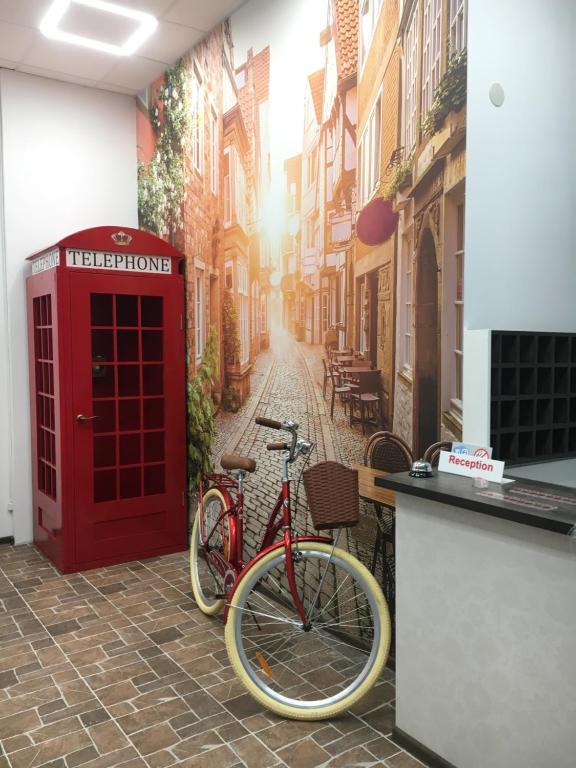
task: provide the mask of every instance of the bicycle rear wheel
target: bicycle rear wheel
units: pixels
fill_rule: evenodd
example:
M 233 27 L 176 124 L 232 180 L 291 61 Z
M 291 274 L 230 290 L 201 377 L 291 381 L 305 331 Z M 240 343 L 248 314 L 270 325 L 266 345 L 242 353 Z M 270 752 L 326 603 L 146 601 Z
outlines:
M 206 550 L 219 552 L 224 558 L 228 558 L 230 545 L 229 536 L 228 515 L 224 513 L 226 509 L 226 502 L 221 492 L 217 488 L 212 488 L 203 496 L 202 503 L 198 508 L 192 529 L 190 544 L 190 571 L 192 591 L 195 601 L 202 612 L 208 615 L 214 615 L 221 611 L 225 602 L 223 598 L 219 596 L 224 594 L 224 588 L 223 577 L 207 557 Z
M 284 549 L 274 550 L 259 561 L 246 573 L 232 596 L 225 633 L 228 654 L 234 669 L 250 694 L 267 708 L 284 717 L 307 720 L 318 720 L 334 716 L 348 709 L 370 690 L 381 674 L 388 655 L 391 634 L 388 608 L 376 580 L 358 560 L 343 550 L 316 542 L 304 542 L 293 545 L 296 582 L 310 624 L 304 626 L 294 607 L 287 579 Z

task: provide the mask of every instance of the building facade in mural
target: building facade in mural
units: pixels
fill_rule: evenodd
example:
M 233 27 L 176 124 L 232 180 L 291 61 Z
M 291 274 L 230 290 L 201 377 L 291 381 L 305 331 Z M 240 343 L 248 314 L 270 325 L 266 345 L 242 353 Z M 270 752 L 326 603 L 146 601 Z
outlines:
M 360 4 L 358 62 L 358 207 L 362 210 L 374 197 L 382 195 L 388 174 L 389 161 L 399 144 L 399 97 L 401 48 L 398 40 L 399 10 L 397 0 L 383 3 L 379 0 L 367 0 Z M 396 311 L 394 297 L 394 282 L 396 271 L 396 237 L 394 233 L 387 240 L 376 245 L 368 246 L 355 238 L 353 267 L 351 274 L 354 315 L 351 324 L 354 330 L 348 341 L 354 340 L 354 346 L 366 354 L 374 366 L 382 372 L 382 402 L 385 426 L 391 429 L 394 410 L 394 342 Z
M 394 428 L 413 445 L 418 453 L 436 439 L 460 439 L 462 420 L 462 347 L 466 109 L 466 52 L 467 0 L 413 0 L 404 4 L 399 29 L 403 52 L 402 62 L 401 135 L 401 157 L 411 167 L 404 188 L 395 192 L 395 204 L 400 213 L 398 236 L 396 368 L 396 407 L 394 417 Z
M 169 237 L 186 255 L 188 373 L 193 375 L 202 358 L 211 327 L 218 332 L 221 348 L 221 375 L 218 389 L 227 388 L 232 391 L 236 402 L 243 402 L 250 390 L 250 373 L 255 357 L 269 345 L 269 300 L 271 263 L 269 239 L 263 225 L 262 207 L 270 188 L 269 146 L 267 112 L 269 88 L 269 48 L 254 55 L 250 49 L 246 61 L 236 67 L 229 23 L 223 23 L 183 57 L 190 114 L 190 134 L 183 157 L 185 183 L 180 225 Z M 141 161 L 147 164 L 152 156 L 154 137 L 150 119 L 140 107 L 138 115 L 138 129 Z M 226 351 L 223 331 L 226 308 L 225 291 L 232 300 L 232 325 L 239 342 Z M 146 99 L 151 110 L 158 109 L 158 94 L 162 82 L 162 78 L 147 90 Z
M 269 301 L 271 266 L 270 239 L 264 223 L 264 205 L 270 194 L 270 147 L 268 116 L 270 68 L 270 48 L 267 47 L 255 54 L 249 48 L 246 61 L 236 68 L 239 105 L 249 141 L 248 166 L 248 182 L 245 186 L 250 196 L 248 231 L 250 256 L 248 277 L 250 301 L 249 332 L 250 354 L 252 359 L 264 348 L 269 346 Z
M 352 259 L 352 234 L 356 208 L 356 115 L 357 111 L 356 70 L 358 36 L 357 12 L 355 0 L 330 0 L 327 6 L 327 24 L 318 37 L 324 56 L 324 68 L 311 73 L 307 79 L 304 106 L 302 154 L 286 161 L 287 197 L 294 206 L 294 189 L 300 190 L 300 203 L 290 214 L 290 227 L 299 234 L 299 280 L 290 279 L 285 282 L 297 295 L 293 302 L 291 294 L 283 299 L 291 306 L 285 313 L 288 327 L 298 326 L 304 340 L 313 344 L 322 344 L 329 328 L 338 329 L 341 343 L 346 339 L 346 303 L 352 300 L 346 293 L 346 270 Z M 295 214 L 300 216 L 299 225 L 294 223 Z
M 328 6 L 328 25 L 320 38 L 325 44 L 325 79 L 322 134 L 323 138 L 325 187 L 324 201 L 324 251 L 321 268 L 321 327 L 322 339 L 330 328 L 337 330 L 339 346 L 344 346 L 350 332 L 350 323 L 353 313 L 346 311 L 346 305 L 350 310 L 354 302 L 346 279 L 353 260 L 353 248 L 352 235 L 356 213 L 357 192 L 356 179 L 357 75 L 358 20 L 356 3 L 352 0 L 331 0 Z
M 223 28 L 219 27 L 184 57 L 187 79 L 191 127 L 188 150 L 183 157 L 186 183 L 184 203 L 182 207 L 182 228 L 181 239 L 176 241 L 186 255 L 187 313 L 189 371 L 194 372 L 202 359 L 211 326 L 219 330 L 222 303 L 220 279 L 221 273 L 221 254 L 223 234 L 222 185 L 219 156 L 221 152 L 223 127 L 222 113 L 223 95 L 222 74 Z
M 301 239 L 302 235 L 301 222 L 302 176 L 302 154 L 284 160 L 284 165 L 286 190 L 285 197 L 285 219 L 284 230 L 282 234 L 281 259 L 281 277 L 282 311 L 283 325 L 299 342 L 304 340 L 304 315 L 305 289 L 301 276 Z

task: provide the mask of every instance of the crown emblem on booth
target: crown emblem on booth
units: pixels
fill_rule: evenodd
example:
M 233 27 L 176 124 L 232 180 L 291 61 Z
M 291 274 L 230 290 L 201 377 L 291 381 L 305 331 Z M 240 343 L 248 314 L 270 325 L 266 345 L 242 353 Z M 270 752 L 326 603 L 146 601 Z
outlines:
M 119 232 L 112 234 L 111 237 L 115 244 L 120 245 L 127 245 L 132 241 L 132 236 L 120 230 Z

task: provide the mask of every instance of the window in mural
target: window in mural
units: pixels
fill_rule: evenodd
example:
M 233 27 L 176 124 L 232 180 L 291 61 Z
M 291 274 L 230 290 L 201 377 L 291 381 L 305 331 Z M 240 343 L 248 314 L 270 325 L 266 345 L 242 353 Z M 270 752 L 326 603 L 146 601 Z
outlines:
M 316 145 L 308 156 L 307 177 L 308 186 L 311 186 L 317 180 L 318 160 L 319 159 L 318 152 L 318 148 Z
M 371 198 L 380 179 L 381 130 L 381 122 L 382 100 L 379 95 L 370 114 L 360 142 L 360 153 L 361 203 L 365 204 Z
M 450 46 L 450 53 L 454 53 L 459 52 L 466 48 L 467 24 L 467 0 L 450 0 L 449 34 Z
M 368 351 L 368 309 L 367 305 L 368 297 L 366 282 L 366 278 L 362 278 L 360 285 L 360 307 L 359 330 L 359 351 L 363 354 Z
M 238 292 L 238 296 L 240 304 L 240 323 L 241 363 L 247 363 L 250 355 L 250 325 L 248 279 L 248 273 L 245 264 L 237 263 Z
M 411 241 L 411 237 L 405 237 L 402 246 L 402 292 L 401 311 L 402 337 L 402 367 L 406 372 L 410 373 L 412 369 L 412 325 L 413 321 L 412 312 L 413 307 L 412 300 L 412 292 L 413 288 L 412 277 L 412 271 L 413 257 Z
M 267 299 L 266 295 L 262 295 L 260 301 L 260 330 L 263 332 L 267 332 L 268 328 L 268 314 Z
M 233 290 L 234 286 L 233 277 L 233 261 L 226 261 L 225 266 L 225 290 Z
M 456 279 L 454 303 L 455 327 L 455 341 L 454 358 L 455 371 L 452 404 L 461 414 L 463 395 L 462 387 L 463 383 L 463 317 L 464 243 L 464 202 L 457 207 L 457 227 L 456 250 L 454 255 Z
M 442 47 L 442 0 L 424 0 L 423 31 L 423 60 L 422 83 L 422 112 L 425 116 L 431 108 L 434 94 L 440 80 L 441 53 Z
M 254 338 L 260 333 L 259 320 L 259 312 L 260 308 L 259 293 L 259 288 L 258 283 L 254 281 L 251 288 L 252 321 L 252 332 Z
M 325 291 L 322 295 L 322 305 L 321 309 L 322 317 L 322 329 L 324 333 L 328 330 L 328 319 L 329 315 L 328 310 L 328 295 Z
M 196 269 L 195 288 L 196 292 L 195 297 L 195 308 L 196 312 L 195 317 L 196 320 L 195 325 L 196 326 L 195 337 L 196 358 L 201 360 L 204 350 L 204 313 L 205 309 L 204 292 L 204 269 L 197 264 Z
M 203 143 L 203 110 L 202 87 L 200 78 L 195 69 L 190 81 L 191 101 L 191 145 L 190 149 L 193 166 L 200 173 L 202 173 Z
M 368 50 L 371 44 L 374 34 L 383 0 L 361 0 L 360 23 L 360 57 L 362 66 L 366 60 Z
M 224 225 L 229 226 L 232 221 L 232 211 L 231 207 L 232 203 L 232 181 L 230 165 L 230 148 L 226 148 L 224 151 L 223 165 L 224 175 L 224 198 L 223 203 Z
M 418 68 L 418 5 L 416 4 L 413 11 L 406 36 L 405 57 L 405 88 L 406 92 L 405 99 L 405 147 L 408 153 L 412 150 L 416 142 L 417 132 L 417 111 L 418 107 L 417 90 Z
M 217 116 L 214 108 L 211 108 L 210 113 L 210 179 L 211 191 L 216 194 L 218 191 L 218 125 Z

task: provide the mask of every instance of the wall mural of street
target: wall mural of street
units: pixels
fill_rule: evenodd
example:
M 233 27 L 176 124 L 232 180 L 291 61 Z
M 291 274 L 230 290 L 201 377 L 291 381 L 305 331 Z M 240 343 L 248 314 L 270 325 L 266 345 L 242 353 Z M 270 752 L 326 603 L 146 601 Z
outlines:
M 296 420 L 317 446 L 313 461 L 363 462 L 366 444 L 374 432 L 387 429 L 402 437 L 418 458 L 434 441 L 461 439 L 467 0 L 252 0 L 200 42 L 138 99 L 139 201 L 140 226 L 167 238 L 185 254 L 192 483 L 210 455 L 216 461 L 223 451 L 244 453 L 258 460 L 258 470 L 248 483 L 247 545 L 254 548 L 281 477 L 278 454 L 265 452 L 265 444 L 278 436 L 254 425 L 254 415 Z M 374 523 L 369 509 L 348 543 L 366 561 L 374 541 Z M 301 513 L 300 530 L 310 525 Z

